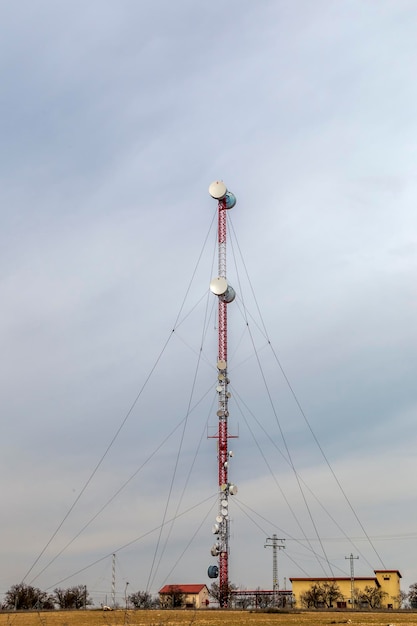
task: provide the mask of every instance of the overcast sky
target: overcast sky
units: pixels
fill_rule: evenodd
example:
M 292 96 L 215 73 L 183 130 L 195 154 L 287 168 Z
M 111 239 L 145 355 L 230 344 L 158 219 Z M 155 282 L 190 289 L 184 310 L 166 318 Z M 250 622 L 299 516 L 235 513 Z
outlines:
M 417 400 L 416 385 L 417 154 L 416 5 L 413 0 L 260 0 L 196 1 L 23 0 L 1 3 L 0 282 L 2 519 L 0 593 L 22 579 L 44 589 L 86 583 L 98 602 L 111 593 L 111 554 L 116 553 L 117 593 L 147 588 L 154 594 L 165 583 L 206 582 L 216 507 L 217 467 L 215 434 L 217 335 L 214 297 L 207 293 L 210 279 L 216 275 L 215 226 L 216 202 L 207 194 L 210 182 L 222 178 L 239 201 L 229 216 L 228 276 L 239 296 L 229 309 L 230 432 L 237 435 L 229 474 L 240 490 L 231 506 L 230 579 L 247 588 L 272 586 L 272 553 L 263 546 L 272 532 L 287 540 L 279 556 L 279 582 L 298 576 L 331 575 L 349 575 L 349 553 L 356 555 L 355 572 L 365 577 L 384 567 L 401 570 L 403 590 L 417 580 L 416 549 Z M 298 477 L 285 459 L 287 447 Z M 159 525 L 184 512 L 174 524 Z

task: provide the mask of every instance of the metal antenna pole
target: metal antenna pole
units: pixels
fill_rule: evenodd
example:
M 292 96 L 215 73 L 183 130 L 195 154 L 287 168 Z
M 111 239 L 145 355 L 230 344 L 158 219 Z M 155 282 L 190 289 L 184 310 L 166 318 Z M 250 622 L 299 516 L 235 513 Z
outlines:
M 221 608 L 227 608 L 230 598 L 230 591 L 228 565 L 229 557 L 229 495 L 233 495 L 237 490 L 235 486 L 230 484 L 228 478 L 228 461 L 229 457 L 228 446 L 228 400 L 230 396 L 228 389 L 229 380 L 227 366 L 227 305 L 235 299 L 235 293 L 232 287 L 228 284 L 226 274 L 226 210 L 231 209 L 236 203 L 236 197 L 229 192 L 222 181 L 216 181 L 209 186 L 209 194 L 218 201 L 218 276 L 211 281 L 210 289 L 218 298 L 218 357 L 217 364 L 218 376 L 216 390 L 218 394 L 218 483 L 219 491 L 218 514 L 212 532 L 217 535 L 217 540 L 211 550 L 211 555 L 219 557 L 219 566 L 209 566 L 208 572 L 209 578 L 219 578 L 219 603 Z
M 358 556 L 354 557 L 352 553 L 351 553 L 349 557 L 345 557 L 345 559 L 349 559 L 350 561 L 350 566 L 351 586 L 351 608 L 353 609 L 355 604 L 354 599 L 354 560 L 359 558 Z
M 115 564 L 115 560 L 116 556 L 114 552 L 112 555 L 112 605 L 113 609 L 116 608 L 116 581 Z
M 277 542 L 284 542 L 286 539 L 278 539 L 276 533 L 266 539 L 266 543 L 263 548 L 272 547 L 273 551 L 273 583 L 274 599 L 274 603 L 276 606 L 279 593 L 278 565 L 278 557 L 277 557 L 279 549 L 285 549 L 285 544 Z
M 129 584 L 129 582 L 126 582 L 125 585 L 125 609 L 128 610 L 129 602 L 129 600 L 127 591 Z

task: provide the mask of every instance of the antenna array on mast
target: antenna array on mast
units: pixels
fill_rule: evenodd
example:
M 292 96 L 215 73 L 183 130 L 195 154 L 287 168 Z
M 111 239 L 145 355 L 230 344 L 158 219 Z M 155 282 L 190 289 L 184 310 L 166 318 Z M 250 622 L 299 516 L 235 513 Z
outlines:
M 211 554 L 218 557 L 218 565 L 211 565 L 208 569 L 208 577 L 213 578 L 219 578 L 219 603 L 222 608 L 226 608 L 229 602 L 230 590 L 228 569 L 229 547 L 229 495 L 235 495 L 237 491 L 237 486 L 228 482 L 228 462 L 233 453 L 228 451 L 228 402 L 230 395 L 228 388 L 229 382 L 227 364 L 227 305 L 235 300 L 235 291 L 227 281 L 226 268 L 226 211 L 236 205 L 236 198 L 227 188 L 223 181 L 214 181 L 209 188 L 209 193 L 218 203 L 218 275 L 210 283 L 210 289 L 218 298 L 218 354 L 217 367 L 218 373 L 216 390 L 218 394 L 218 482 L 219 492 L 218 513 L 212 530 L 217 539 L 211 549 Z

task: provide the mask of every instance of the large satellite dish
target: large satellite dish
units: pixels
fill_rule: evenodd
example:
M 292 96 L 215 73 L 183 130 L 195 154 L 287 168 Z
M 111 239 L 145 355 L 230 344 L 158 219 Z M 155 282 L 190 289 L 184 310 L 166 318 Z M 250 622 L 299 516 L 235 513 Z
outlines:
M 217 277 L 213 279 L 212 279 L 210 283 L 210 291 L 215 295 L 219 296 L 223 295 L 227 292 L 228 286 L 228 284 L 226 278 L 222 277 Z
M 226 196 L 227 192 L 227 188 L 223 181 L 216 181 L 212 183 L 211 183 L 209 187 L 209 193 L 211 197 L 217 200 L 221 200 Z

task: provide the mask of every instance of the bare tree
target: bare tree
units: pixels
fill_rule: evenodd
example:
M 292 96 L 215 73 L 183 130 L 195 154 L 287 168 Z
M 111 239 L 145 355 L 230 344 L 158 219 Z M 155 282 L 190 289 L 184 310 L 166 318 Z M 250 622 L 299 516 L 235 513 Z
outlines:
M 138 591 L 129 595 L 129 602 L 133 605 L 135 609 L 149 609 L 153 607 L 155 603 L 153 599 L 151 594 L 145 591 Z
M 230 583 L 222 588 L 220 586 L 218 583 L 212 583 L 212 584 L 209 590 L 209 594 L 215 601 L 219 603 L 220 606 L 224 606 L 223 602 L 225 601 L 227 606 L 231 599 L 233 592 L 237 589 L 236 585 Z
M 370 586 L 366 586 L 364 590 L 359 594 L 359 601 L 368 605 L 372 609 L 381 608 L 382 602 L 383 600 L 388 594 L 379 588 Z
M 318 608 L 322 606 L 325 606 L 330 609 L 335 601 L 344 598 L 336 581 L 325 581 L 321 583 L 313 583 L 309 590 L 301 594 L 300 598 L 302 606 L 306 608 Z
M 397 596 L 393 597 L 394 602 L 396 602 L 397 606 L 400 608 L 409 608 L 410 605 L 409 600 L 409 595 L 408 593 L 401 590 Z
M 271 594 L 263 593 L 261 589 L 259 587 L 256 591 L 255 600 L 255 605 L 259 608 L 263 609 L 268 608 L 274 606 L 275 599 L 274 594 Z M 279 603 L 279 598 L 278 601 Z
M 333 603 L 344 598 L 338 585 L 335 581 L 324 581 L 321 586 L 322 588 L 322 593 L 323 601 L 327 608 L 333 607 Z
M 319 606 L 323 604 L 322 591 L 321 586 L 317 583 L 313 583 L 307 591 L 303 592 L 300 596 L 301 605 L 306 608 L 319 608 Z
M 85 608 L 94 604 L 89 594 L 85 585 L 79 585 L 65 589 L 57 588 L 54 591 L 55 601 L 58 605 L 60 609 L 78 609 Z
M 49 610 L 55 608 L 54 597 L 39 589 L 23 583 L 15 584 L 6 592 L 3 606 L 8 609 L 23 610 L 37 609 L 42 610 Z
M 175 585 L 171 585 L 168 589 L 168 593 L 163 594 L 160 599 L 161 605 L 164 608 L 180 608 L 184 606 L 185 600 L 185 595 L 181 591 L 179 587 Z
M 409 591 L 407 595 L 408 596 L 408 600 L 410 604 L 410 607 L 414 609 L 417 608 L 417 583 L 414 583 L 409 586 Z

